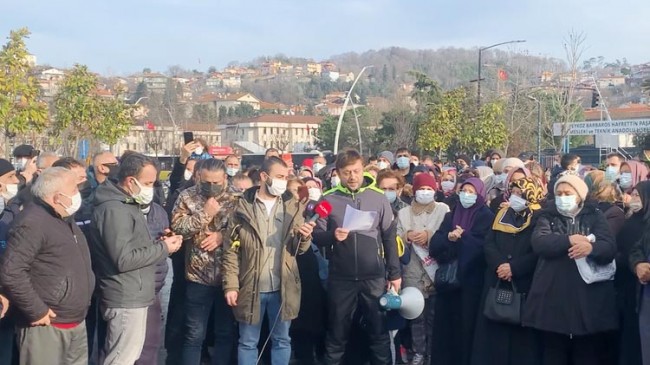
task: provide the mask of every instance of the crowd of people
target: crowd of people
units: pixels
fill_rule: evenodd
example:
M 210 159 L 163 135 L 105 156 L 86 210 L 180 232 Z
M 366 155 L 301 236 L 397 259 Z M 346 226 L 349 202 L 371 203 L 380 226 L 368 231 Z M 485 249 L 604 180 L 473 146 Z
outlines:
M 166 364 L 258 365 L 316 364 L 507 365 L 623 365 L 650 364 L 650 178 L 650 142 L 637 160 L 612 152 L 600 168 L 585 166 L 575 154 L 557 155 L 554 166 L 546 168 L 532 158 L 524 161 L 491 149 L 480 157 L 456 156 L 447 162 L 403 148 L 367 158 L 350 149 L 329 160 L 320 155 L 295 164 L 275 149 L 268 149 L 262 165 L 243 170 L 239 156 L 212 158 L 204 141 L 196 140 L 184 145 L 167 182 L 162 182 L 156 160 L 131 150 L 118 157 L 107 151 L 95 154 L 89 164 L 24 145 L 15 148 L 12 161 L 0 160 L 0 364 L 122 364 L 159 365 L 161 349 L 166 349 Z M 417 288 L 424 297 L 424 308 L 417 318 L 407 320 L 381 306 L 379 298 L 407 287 Z M 345 219 L 351 209 L 373 213 L 362 229 L 352 228 Z M 160 290 L 169 286 L 169 304 L 165 312 Z M 327 202 L 328 215 L 314 213 L 314 205 Z M 172 282 L 166 282 L 170 260 Z

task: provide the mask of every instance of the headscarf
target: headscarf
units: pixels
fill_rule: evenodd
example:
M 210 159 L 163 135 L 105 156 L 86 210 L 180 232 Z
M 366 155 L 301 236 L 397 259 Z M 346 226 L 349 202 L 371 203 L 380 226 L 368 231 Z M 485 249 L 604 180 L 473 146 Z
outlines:
M 527 178 L 531 177 L 532 175 L 530 171 L 526 168 L 525 167 L 521 167 L 519 168 L 513 168 L 508 174 L 504 185 L 506 188 L 503 195 L 506 200 L 509 199 L 510 195 L 510 185 L 512 181 L 512 176 L 517 172 L 522 172 L 525 176 Z
M 452 221 L 452 230 L 457 226 L 461 226 L 464 230 L 468 230 L 472 228 L 476 213 L 485 206 L 485 195 L 483 194 L 484 188 L 483 182 L 479 178 L 473 177 L 466 180 L 463 184 L 463 186 L 468 184 L 473 186 L 477 192 L 477 199 L 475 204 L 468 208 L 464 208 L 461 204 L 457 204 L 454 210 Z
M 525 165 L 523 161 L 522 161 L 518 158 L 507 158 L 505 159 L 504 159 L 501 167 L 503 172 L 504 171 L 509 168 L 515 169 L 518 168 L 525 168 Z
M 480 166 L 475 169 L 478 171 L 479 177 L 484 184 L 484 195 L 487 196 L 487 194 L 496 184 L 494 172 L 493 172 L 492 168 L 485 166 Z
M 648 175 L 649 171 L 646 164 L 638 161 L 630 160 L 632 161 L 627 161 L 622 164 L 627 164 L 630 168 L 632 176 L 632 186 L 625 192 L 631 192 L 636 185 L 643 181 L 648 180 Z
M 643 219 L 647 227 L 650 222 L 650 181 L 644 181 L 640 183 L 635 188 L 639 194 L 643 206 L 640 212 L 638 213 L 643 215 Z
M 534 211 L 541 209 L 540 203 L 544 198 L 544 194 L 543 189 L 536 178 L 532 177 L 528 177 L 517 180 L 510 183 L 508 191 L 514 188 L 519 188 L 522 192 L 522 198 L 528 202 L 528 208 L 518 214 L 512 209 L 508 207 L 501 208 L 496 216 L 492 227 L 493 230 L 508 233 L 517 233 L 522 231 L 527 228 L 531 224 Z

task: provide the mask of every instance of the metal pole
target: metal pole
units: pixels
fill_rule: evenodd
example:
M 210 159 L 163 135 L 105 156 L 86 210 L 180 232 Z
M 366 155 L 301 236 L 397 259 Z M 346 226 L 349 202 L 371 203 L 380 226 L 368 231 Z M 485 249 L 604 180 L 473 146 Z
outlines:
M 482 60 L 482 50 L 483 49 L 479 48 L 478 57 L 478 69 L 477 90 L 477 107 L 481 108 L 480 107 L 481 103 L 481 72 L 482 66 L 481 68 Z
M 537 109 L 538 107 L 537 113 L 538 111 L 537 120 L 538 137 L 537 140 L 537 151 L 538 161 L 541 165 L 541 135 L 542 131 L 541 124 L 541 103 L 538 99 L 537 102 Z
M 375 66 L 369 65 L 371 66 L 366 66 L 362 68 L 358 75 L 351 86 L 346 96 L 341 114 L 338 121 L 335 135 L 334 148 L 334 154 L 336 155 L 338 152 L 338 145 L 340 134 L 341 125 L 343 120 L 344 115 L 347 108 L 347 105 L 350 99 L 351 94 L 356 84 L 365 70 Z
M 358 134 L 359 146 L 359 151 L 363 156 L 362 140 L 361 135 L 361 131 L 355 104 L 351 101 L 357 129 Z

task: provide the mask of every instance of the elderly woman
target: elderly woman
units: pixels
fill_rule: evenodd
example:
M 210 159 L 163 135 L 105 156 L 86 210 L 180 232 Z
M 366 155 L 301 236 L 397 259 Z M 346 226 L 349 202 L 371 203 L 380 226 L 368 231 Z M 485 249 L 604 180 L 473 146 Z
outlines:
M 524 178 L 531 177 L 530 171 L 524 167 L 516 167 L 509 169 L 507 173 L 503 172 L 506 174 L 505 187 L 509 187 L 511 182 Z M 497 212 L 508 204 L 510 193 L 510 189 L 505 189 L 502 194 L 498 196 L 489 203 L 490 208 L 493 212 Z M 506 159 L 507 161 L 511 159 Z
M 427 347 L 430 339 L 433 326 L 433 320 L 435 297 L 435 291 L 433 287 L 434 276 L 438 265 L 429 255 L 428 245 L 430 239 L 440 226 L 444 217 L 449 211 L 449 207 L 443 203 L 436 203 L 435 198 L 437 184 L 433 176 L 425 173 L 414 176 L 414 184 L 415 198 L 411 205 L 399 211 L 397 229 L 397 233 L 408 246 L 411 252 L 411 259 L 403 268 L 403 286 L 408 287 L 416 287 L 422 292 L 426 299 L 424 311 L 420 316 L 410 322 L 412 344 L 415 353 L 411 365 L 423 365 L 430 351 Z
M 631 268 L 641 286 L 638 306 L 639 310 L 638 324 L 640 337 L 640 346 L 642 350 L 642 359 L 644 365 L 650 364 L 650 290 L 647 285 L 650 281 L 650 182 L 645 182 L 638 184 L 631 194 L 630 209 L 634 211 L 634 216 L 641 224 L 631 229 L 639 229 L 641 233 L 630 253 L 629 262 Z M 634 342 L 637 338 L 631 338 Z
M 537 215 L 541 207 L 540 203 L 544 197 L 543 188 L 535 178 L 528 177 L 512 181 L 509 186 L 509 205 L 502 208 L 497 214 L 491 229 L 488 233 L 484 247 L 487 266 L 483 299 L 480 303 L 484 305 L 488 289 L 499 284 L 509 288 L 511 282 L 514 290 L 525 295 L 529 292 L 538 257 L 531 248 L 531 238 Z M 472 364 L 481 365 L 513 365 L 524 364 L 531 365 L 539 363 L 539 343 L 537 335 L 532 329 L 516 325 L 494 321 L 479 314 L 474 345 Z
M 475 323 L 480 301 L 484 278 L 485 262 L 483 248 L 486 236 L 495 216 L 486 205 L 483 193 L 483 184 L 479 178 L 471 177 L 461 184 L 458 202 L 451 212 L 447 213 L 440 227 L 431 240 L 428 254 L 438 262 L 440 271 L 443 264 L 448 267 L 457 265 L 458 284 L 443 287 L 440 282 L 433 282 L 437 289 L 434 318 L 431 365 L 446 364 L 469 364 L 471 354 Z
M 541 212 L 534 230 L 531 243 L 534 252 L 540 257 L 523 313 L 523 325 L 541 331 L 543 340 L 543 365 L 561 365 L 571 363 L 575 365 L 606 364 L 601 355 L 604 334 L 617 328 L 616 295 L 612 280 L 602 279 L 588 284 L 577 269 L 577 260 L 588 258 L 590 264 L 604 266 L 610 264 L 616 256 L 616 246 L 605 217 L 593 202 L 587 201 L 588 188 L 577 175 L 564 175 L 554 184 L 555 202 Z

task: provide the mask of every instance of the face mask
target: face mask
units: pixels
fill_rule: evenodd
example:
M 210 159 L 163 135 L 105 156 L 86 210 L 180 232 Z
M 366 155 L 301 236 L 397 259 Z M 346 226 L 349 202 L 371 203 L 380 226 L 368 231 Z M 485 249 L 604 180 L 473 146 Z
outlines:
M 154 188 L 152 187 L 145 187 L 141 185 L 137 179 L 132 179 L 135 183 L 140 189 L 139 193 L 136 194 L 132 196 L 134 198 L 135 202 L 141 205 L 147 205 L 151 203 L 153 199 L 154 195 Z
M 197 155 L 202 155 L 204 151 L 203 147 L 199 147 L 195 149 L 194 153 Z
M 378 164 L 378 166 L 380 170 L 386 169 L 390 166 L 389 165 L 388 163 L 384 161 L 380 161 Z
M 527 206 L 527 201 L 519 196 L 515 195 L 511 195 L 509 199 L 509 203 L 510 207 L 511 208 L 516 212 L 518 213 L 524 210 Z
M 5 192 L 2 194 L 5 199 L 8 200 L 9 200 L 13 198 L 17 195 L 18 191 L 18 185 L 16 184 L 7 184 L 6 187 L 6 192 Z
M 315 201 L 319 201 L 322 195 L 322 193 L 320 189 L 318 188 L 309 188 L 308 190 L 309 198 L 310 200 Z
M 455 186 L 455 183 L 452 181 L 442 181 L 441 183 L 441 187 L 444 193 L 445 192 L 449 192 L 453 190 Z
M 620 175 L 619 184 L 622 189 L 628 189 L 632 187 L 632 174 L 630 173 L 621 173 Z
M 459 196 L 461 204 L 466 209 L 471 207 L 476 203 L 477 199 L 477 195 L 464 192 L 460 192 Z
M 642 202 L 640 201 L 633 201 L 629 203 L 630 210 L 634 213 L 636 213 L 642 210 L 643 206 Z
M 336 187 L 336 186 L 340 185 L 341 182 L 339 177 L 337 176 L 333 176 L 330 181 L 332 187 Z
M 507 180 L 507 175 L 503 173 L 502 174 L 496 175 L 495 176 L 495 181 L 497 185 L 503 186 L 503 183 L 504 185 L 506 178 Z
M 60 203 L 65 209 L 67 216 L 72 216 L 80 209 L 82 202 L 81 194 L 78 191 L 76 194 L 71 197 L 64 194 L 60 194 L 62 195 L 70 199 L 71 199 L 71 205 L 67 207 L 64 205 Z
M 23 171 L 28 161 L 28 159 L 26 158 L 21 158 L 17 160 L 16 161 L 14 164 L 15 169 L 19 171 Z
M 282 195 L 286 192 L 288 180 L 276 179 L 272 179 L 272 182 L 269 178 L 269 180 L 267 180 L 267 191 L 269 194 L 277 197 Z M 271 184 L 269 184 L 269 181 L 271 181 Z
M 4 198 L 0 198 L 0 212 L 4 211 L 5 205 L 5 200 Z
M 184 172 L 184 180 L 188 181 L 192 178 L 193 172 L 189 170 L 186 169 Z
M 200 190 L 202 195 L 207 198 L 215 197 L 220 195 L 223 191 L 223 185 L 207 182 L 201 182 L 200 185 Z
M 398 158 L 397 159 L 397 167 L 400 169 L 405 169 L 409 167 L 410 165 L 410 159 L 407 157 L 400 157 Z
M 226 170 L 227 175 L 231 177 L 233 177 L 239 172 L 239 168 L 228 167 Z
M 324 166 L 322 164 L 318 163 L 314 163 L 313 168 L 314 173 L 318 173 Z
M 416 167 L 420 165 L 419 161 L 412 161 L 414 162 L 410 162 L 415 166 L 416 166 Z
M 429 204 L 433 202 L 435 197 L 435 192 L 432 190 L 418 190 L 415 192 L 415 196 L 416 202 L 417 202 L 421 204 Z
M 385 191 L 384 193 L 386 197 L 391 204 L 395 202 L 397 198 L 397 192 L 395 191 Z
M 569 195 L 567 196 L 556 196 L 555 201 L 556 206 L 559 212 L 565 214 L 572 213 L 576 210 L 577 206 L 577 201 L 575 195 Z
M 119 166 L 120 165 L 109 165 L 107 166 L 109 170 L 107 177 L 110 179 L 115 180 L 118 178 Z
M 618 177 L 619 173 L 619 167 L 609 166 L 606 168 L 605 175 L 605 179 L 610 182 L 614 182 Z
M 78 184 L 78 189 L 83 199 L 89 197 L 92 192 L 90 181 L 86 180 L 85 182 Z

